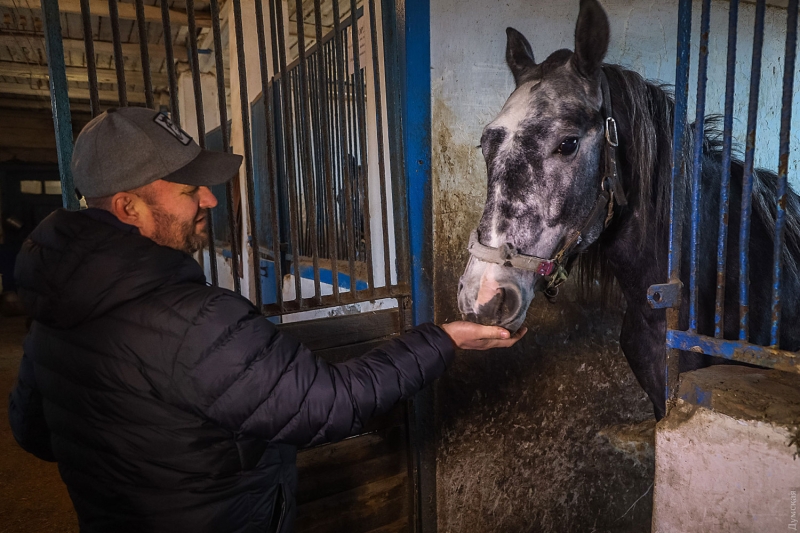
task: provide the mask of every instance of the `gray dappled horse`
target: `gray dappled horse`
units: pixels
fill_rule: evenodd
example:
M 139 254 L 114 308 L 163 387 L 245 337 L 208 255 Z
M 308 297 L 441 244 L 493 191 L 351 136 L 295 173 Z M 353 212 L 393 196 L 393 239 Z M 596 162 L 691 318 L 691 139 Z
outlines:
M 585 274 L 609 282 L 615 277 L 627 304 L 619 341 L 631 368 L 654 405 L 656 419 L 665 415 L 665 310 L 651 310 L 645 300 L 648 286 L 666 281 L 667 268 L 673 116 L 674 100 L 658 85 L 646 81 L 637 73 L 602 63 L 609 44 L 609 25 L 605 12 L 595 0 L 582 0 L 575 33 L 575 51 L 559 50 L 537 65 L 527 39 L 509 27 L 506 58 L 517 86 L 494 121 L 485 127 L 480 141 L 488 172 L 487 200 L 481 220 L 469 243 L 471 257 L 459 285 L 459 309 L 468 320 L 518 329 L 537 290 L 553 297 L 576 258 L 580 259 Z M 754 178 L 753 212 L 750 247 L 750 342 L 769 345 L 773 234 L 775 221 L 776 175 L 759 170 Z M 791 190 L 787 201 L 780 347 L 794 351 L 800 349 L 800 200 Z M 718 130 L 707 126 L 703 162 L 700 250 L 716 250 L 721 176 L 721 150 Z M 738 242 L 743 166 L 737 161 L 732 162 L 725 302 L 725 338 L 738 339 Z M 713 335 L 716 282 L 716 253 L 700 256 L 698 332 Z M 675 190 L 686 197 L 692 150 L 684 150 L 683 173 Z M 685 371 L 705 364 L 699 355 L 684 353 L 680 367 Z M 688 306 L 683 306 L 682 328 L 688 323 Z M 688 217 L 683 224 L 685 246 L 688 242 Z M 688 279 L 684 279 L 684 301 L 688 301 Z M 686 252 L 682 272 L 689 271 Z

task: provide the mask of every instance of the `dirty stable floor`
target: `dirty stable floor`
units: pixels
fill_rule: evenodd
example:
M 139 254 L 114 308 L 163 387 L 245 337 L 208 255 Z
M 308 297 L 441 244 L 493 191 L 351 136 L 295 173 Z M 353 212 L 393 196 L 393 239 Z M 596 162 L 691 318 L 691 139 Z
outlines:
M 7 317 L 0 315 L 0 533 L 65 533 L 78 532 L 77 519 L 65 486 L 60 477 L 55 463 L 44 462 L 22 450 L 15 442 L 8 423 L 8 396 L 16 379 L 20 359 L 22 355 L 22 342 L 26 333 L 26 321 L 24 317 Z

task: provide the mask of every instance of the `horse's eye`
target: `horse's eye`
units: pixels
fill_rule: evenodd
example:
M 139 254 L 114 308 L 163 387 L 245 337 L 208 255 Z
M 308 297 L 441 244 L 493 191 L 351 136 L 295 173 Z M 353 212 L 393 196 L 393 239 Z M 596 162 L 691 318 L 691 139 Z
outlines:
M 578 146 L 578 137 L 568 137 L 561 143 L 556 151 L 559 155 L 567 156 L 572 155 L 576 150 Z

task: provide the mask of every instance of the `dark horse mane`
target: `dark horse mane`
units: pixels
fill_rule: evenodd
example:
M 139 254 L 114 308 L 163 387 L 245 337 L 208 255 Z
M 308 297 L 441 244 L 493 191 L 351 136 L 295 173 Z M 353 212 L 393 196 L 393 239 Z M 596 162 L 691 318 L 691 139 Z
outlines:
M 614 117 L 618 124 L 620 135 L 620 172 L 629 203 L 628 209 L 637 209 L 642 220 L 640 240 L 658 238 L 668 228 L 671 202 L 670 186 L 674 111 L 674 101 L 668 86 L 656 84 L 646 80 L 639 74 L 616 65 L 604 65 L 603 69 L 609 83 Z M 753 216 L 759 218 L 774 236 L 776 214 L 777 176 L 774 172 L 759 169 L 754 172 L 753 187 Z M 583 288 L 591 289 L 599 279 L 603 297 L 609 296 L 614 278 L 602 253 L 604 241 L 603 236 L 580 257 L 578 267 Z M 800 198 L 789 188 L 786 205 L 784 233 L 787 251 L 784 255 L 784 269 L 793 277 L 800 275 L 796 258 L 800 257 Z M 695 128 L 693 123 L 687 130 L 681 163 L 682 171 L 678 175 L 675 192 L 683 196 L 687 223 L 689 208 L 688 194 L 692 172 L 692 148 Z M 720 164 L 722 157 L 722 134 L 719 116 L 708 116 L 704 122 L 704 160 Z M 731 185 L 741 184 L 743 163 L 732 155 Z M 708 179 L 716 180 L 710 190 L 719 191 L 720 173 L 704 173 L 703 184 L 708 191 Z M 731 195 L 731 210 L 740 209 Z M 667 266 L 665 261 L 660 267 L 666 278 Z M 656 243 L 656 249 L 665 252 L 664 244 Z M 608 229 L 613 232 L 613 225 Z

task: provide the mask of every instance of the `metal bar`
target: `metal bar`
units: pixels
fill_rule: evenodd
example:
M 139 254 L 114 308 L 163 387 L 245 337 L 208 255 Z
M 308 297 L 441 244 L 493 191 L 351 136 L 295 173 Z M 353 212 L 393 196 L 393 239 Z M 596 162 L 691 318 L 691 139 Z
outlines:
M 267 62 L 266 41 L 262 0 L 255 0 L 255 9 L 261 83 L 264 105 L 268 169 L 267 183 L 271 201 L 271 221 L 273 244 L 273 260 L 275 272 L 275 279 L 276 301 L 279 308 L 283 309 L 281 255 L 280 245 L 279 214 L 280 202 L 278 201 L 277 184 L 278 175 L 275 154 L 273 101 L 270 86 L 269 66 Z
M 347 77 L 346 66 L 343 61 L 344 51 L 341 23 L 338 0 L 333 0 L 334 37 L 335 77 L 337 84 L 337 101 L 339 134 L 338 138 L 339 156 L 342 172 L 345 197 L 345 228 L 347 244 L 347 248 L 350 283 L 349 295 L 350 299 L 355 299 L 355 235 L 353 225 L 354 218 L 352 198 L 350 165 L 345 148 L 345 142 L 347 137 L 346 124 L 345 85 L 344 81 Z
M 90 101 L 90 106 L 92 117 L 96 117 L 100 112 L 100 104 L 98 92 L 97 72 L 91 18 L 90 4 L 89 0 L 80 0 L 84 42 L 88 78 Z
M 169 83 L 171 120 L 176 126 L 180 127 L 180 117 L 178 104 L 177 87 L 177 80 L 175 70 L 175 65 L 171 26 L 170 21 L 170 12 L 167 0 L 161 0 L 161 8 L 164 45 L 166 53 L 166 65 Z
M 671 197 L 670 214 L 668 272 L 670 282 L 680 284 L 681 240 L 685 190 L 682 184 L 682 164 L 685 146 L 689 83 L 692 4 L 691 0 L 679 0 L 675 97 L 673 137 L 673 153 L 670 190 Z M 668 403 L 677 391 L 679 374 L 679 353 L 674 350 L 667 350 L 665 369 L 665 399 Z M 667 312 L 667 330 L 678 330 L 680 313 L 678 308 L 669 308 Z
M 111 21 L 112 37 L 114 48 L 114 56 L 115 68 L 117 76 L 117 88 L 119 96 L 119 104 L 124 107 L 128 105 L 127 96 L 127 86 L 125 80 L 125 72 L 124 57 L 122 51 L 120 30 L 119 27 L 119 16 L 117 4 L 117 0 L 108 0 L 109 12 L 109 16 Z
M 765 0 L 757 0 L 755 16 L 755 23 L 750 83 L 747 131 L 742 193 L 741 219 L 739 241 L 740 249 L 739 268 L 739 340 L 749 340 L 749 248 L 753 182 L 754 156 L 756 141 L 757 116 L 760 85 L 764 24 L 766 5 Z
M 432 210 L 431 131 L 431 36 L 430 0 L 406 0 L 404 5 L 396 6 L 402 55 L 400 80 L 404 98 L 402 102 L 406 190 L 401 198 L 405 198 L 408 205 L 409 247 L 411 292 L 413 323 L 417 325 L 434 320 L 433 289 L 433 256 L 429 238 L 433 233 L 431 215 Z M 416 477 L 413 481 L 416 489 L 414 511 L 415 533 L 434 533 L 437 529 L 436 428 L 436 415 L 433 387 L 416 394 L 413 401 L 413 422 L 410 427 L 414 444 L 413 449 Z
M 731 160 L 733 128 L 733 111 L 735 88 L 735 75 L 736 59 L 738 12 L 739 0 L 730 0 L 727 53 L 726 88 L 724 113 L 723 136 L 722 169 L 720 199 L 720 211 L 717 252 L 717 277 L 715 305 L 715 338 L 722 338 L 724 331 L 724 316 L 728 227 L 728 220 L 730 204 L 730 182 Z
M 241 6 L 241 0 L 233 0 L 233 10 L 236 41 L 236 55 L 239 78 L 239 87 L 242 122 L 246 176 L 246 181 L 248 208 L 248 216 L 250 228 L 250 239 L 253 256 L 253 267 L 256 308 L 261 309 L 262 303 L 260 257 L 260 250 L 254 200 L 254 176 L 252 154 L 252 145 L 250 124 L 249 101 L 247 83 L 247 70 L 245 57 L 243 29 Z
M 771 325 L 770 344 L 775 348 L 779 347 L 780 339 L 781 305 L 781 281 L 784 247 L 784 234 L 789 152 L 790 143 L 794 80 L 797 40 L 798 8 L 798 0 L 790 0 L 787 9 L 787 27 L 781 117 L 777 197 L 773 263 L 773 275 Z
M 315 22 L 317 49 L 316 54 L 318 75 L 317 79 L 319 96 L 318 100 L 320 105 L 319 114 L 321 124 L 322 152 L 326 193 L 327 228 L 328 232 L 328 256 L 331 264 L 332 282 L 332 289 L 335 301 L 340 302 L 338 275 L 338 247 L 336 241 L 336 231 L 333 195 L 334 193 L 331 156 L 331 138 L 328 117 L 328 80 L 325 65 L 325 48 L 323 44 L 321 4 L 320 0 L 314 0 Z
M 781 350 L 775 348 L 752 344 L 745 342 L 720 339 L 683 331 L 667 331 L 667 345 L 671 348 L 678 350 L 698 352 L 735 361 L 788 372 L 800 373 L 800 357 L 797 353 Z
M 689 331 L 697 332 L 698 285 L 697 281 L 699 264 L 699 235 L 702 164 L 704 137 L 705 104 L 706 96 L 710 15 L 710 0 L 703 0 L 702 7 L 700 48 L 699 53 L 694 142 L 691 190 L 691 221 L 689 291 L 690 295 L 689 310 Z
M 409 283 L 409 274 L 408 251 L 409 247 L 407 205 L 403 200 L 406 196 L 406 185 L 403 148 L 402 93 L 400 89 L 402 71 L 399 59 L 402 54 L 402 40 L 399 35 L 394 0 L 382 0 L 385 81 L 387 105 L 387 127 L 389 134 L 389 145 L 394 225 L 397 283 Z
M 218 0 L 210 0 L 210 6 L 212 22 L 212 31 L 214 43 L 215 65 L 217 85 L 218 105 L 223 151 L 228 152 L 230 148 L 229 139 L 226 96 L 225 95 L 225 73 L 222 52 L 223 48 L 220 29 Z M 241 285 L 239 275 L 239 233 L 237 227 L 232 198 L 233 188 L 232 179 L 226 182 L 226 207 L 229 221 L 232 275 L 235 293 L 241 294 Z M 212 260 L 216 263 L 216 257 Z
M 366 128 L 365 111 L 362 106 L 364 99 L 364 83 L 362 78 L 360 62 L 360 45 L 357 10 L 357 0 L 351 0 L 351 30 L 354 78 L 355 88 L 355 103 L 354 110 L 357 126 L 359 159 L 361 163 L 361 173 L 359 177 L 359 185 L 363 194 L 360 195 L 359 201 L 363 216 L 363 227 L 369 291 L 374 291 L 375 287 L 374 281 L 373 260 L 371 246 L 371 231 L 369 220 L 371 214 L 369 210 L 369 172 L 366 154 Z
M 63 50 L 61 40 L 62 36 L 60 20 L 58 0 L 41 0 L 41 6 L 44 20 L 46 52 L 50 77 L 50 92 L 60 178 L 62 189 L 62 203 L 65 208 L 72 210 L 79 210 L 79 203 L 75 191 L 70 166 L 73 150 L 73 136 Z
M 362 294 L 354 302 L 364 302 L 384 298 L 400 298 L 406 296 L 410 293 L 410 287 L 405 284 L 390 286 L 376 288 L 375 293 Z M 308 308 L 308 305 L 314 298 L 307 298 L 303 303 L 297 300 L 287 301 L 282 308 L 276 304 L 270 304 L 263 306 L 263 314 L 267 316 L 271 316 L 305 310 Z M 320 309 L 340 305 L 342 303 L 336 301 L 335 297 L 331 294 L 320 297 L 320 303 L 315 307 Z M 368 291 L 360 291 L 365 293 Z
M 202 93 L 202 84 L 197 47 L 197 30 L 195 18 L 194 0 L 186 0 L 189 36 L 190 63 L 192 76 L 198 140 L 199 145 L 202 149 L 206 149 L 206 131 L 204 117 L 204 109 Z M 213 222 L 212 217 L 207 217 L 209 260 L 210 272 L 213 286 L 218 286 L 218 270 L 216 256 Z
M 154 109 L 154 101 L 148 45 L 148 39 L 147 24 L 145 20 L 143 0 L 135 0 L 136 19 L 138 31 L 140 50 L 140 59 L 145 90 L 145 95 L 147 108 Z M 209 228 L 211 228 L 211 221 L 209 217 Z M 209 230 L 209 235 L 213 234 L 213 230 Z M 195 23 L 192 19 L 190 26 Z
M 314 280 L 315 300 L 318 304 L 321 294 L 319 267 L 319 256 L 317 228 L 316 189 L 313 178 L 313 172 L 311 160 L 311 144 L 312 140 L 309 128 L 310 117 L 308 116 L 309 94 L 306 79 L 308 75 L 305 45 L 304 13 L 302 0 L 296 0 L 297 36 L 299 63 L 298 80 L 300 97 L 299 104 L 299 118 L 305 143 L 299 145 L 302 155 L 303 175 L 306 185 L 310 207 L 307 211 L 307 217 L 310 217 L 310 239 Z
M 391 266 L 389 236 L 389 228 L 386 185 L 386 174 L 384 152 L 383 111 L 382 101 L 380 61 L 377 34 L 378 29 L 376 24 L 375 1 L 369 0 L 370 37 L 372 50 L 373 68 L 374 94 L 376 109 L 376 119 L 379 181 L 381 208 L 382 231 L 384 254 L 384 265 L 385 285 L 391 285 Z
M 284 152 L 286 159 L 286 165 L 289 196 L 289 219 L 292 262 L 296 295 L 296 300 L 299 306 L 303 307 L 300 273 L 300 252 L 298 234 L 299 216 L 298 212 L 299 208 L 295 184 L 296 178 L 294 160 L 294 145 L 292 131 L 292 110 L 289 79 L 287 75 L 286 60 L 285 31 L 283 21 L 282 0 L 271 0 L 271 17 L 273 13 L 277 26 L 278 64 L 279 64 L 281 93 L 283 104 L 283 110 L 281 117 L 284 135 Z

